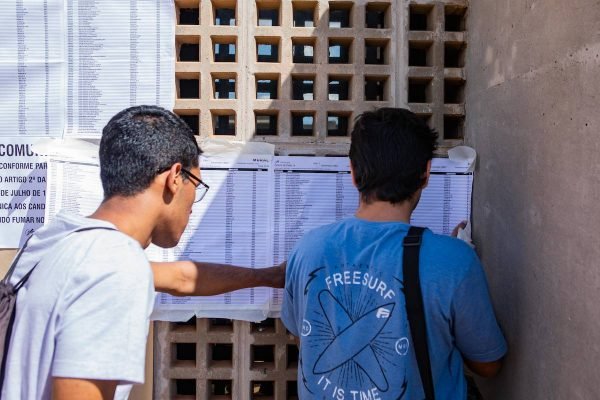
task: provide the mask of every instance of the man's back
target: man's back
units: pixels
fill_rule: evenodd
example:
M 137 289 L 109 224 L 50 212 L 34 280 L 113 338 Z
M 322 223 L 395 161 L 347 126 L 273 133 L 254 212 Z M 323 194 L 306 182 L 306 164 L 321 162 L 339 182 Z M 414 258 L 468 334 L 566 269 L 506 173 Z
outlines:
M 129 237 L 115 230 L 113 225 L 107 222 L 59 213 L 51 224 L 37 231 L 20 261 L 11 280 L 15 282 L 39 261 L 38 266 L 27 283 L 19 293 L 16 308 L 16 317 L 8 353 L 7 370 L 1 398 L 10 399 L 50 399 L 52 377 L 79 377 L 118 381 L 122 383 L 143 383 L 143 369 L 148 320 L 152 305 L 153 289 L 151 270 L 140 245 Z M 79 232 L 75 230 L 89 227 L 102 228 Z M 116 397 L 127 394 L 118 389 Z
M 372 399 L 422 399 L 423 395 L 409 330 L 402 287 L 402 241 L 410 226 L 401 222 L 372 222 L 357 218 L 350 218 L 339 223 L 316 229 L 301 240 L 289 258 L 282 318 L 289 330 L 300 337 L 301 343 L 298 381 L 301 398 Z M 484 275 L 475 253 L 465 244 L 455 239 L 434 234 L 427 230 L 423 238 L 420 267 L 433 376 L 437 399 L 453 399 L 466 398 L 466 386 L 463 375 L 463 356 L 474 361 L 498 360 L 506 351 L 506 345 L 495 319 L 490 302 Z

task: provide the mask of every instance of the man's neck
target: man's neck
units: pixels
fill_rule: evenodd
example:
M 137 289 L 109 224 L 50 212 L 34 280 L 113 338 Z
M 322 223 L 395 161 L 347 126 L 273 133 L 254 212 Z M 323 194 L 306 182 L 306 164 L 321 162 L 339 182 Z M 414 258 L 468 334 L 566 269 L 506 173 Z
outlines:
M 144 249 L 150 244 L 156 218 L 153 212 L 154 208 L 142 194 L 130 197 L 116 196 L 104 201 L 94 213 L 88 217 L 109 222 L 116 226 L 119 231 L 126 234 L 139 242 Z
M 400 222 L 409 223 L 414 206 L 412 202 L 408 200 L 400 203 L 393 204 L 389 202 L 375 200 L 367 203 L 361 199 L 359 207 L 355 215 L 358 218 L 374 222 Z

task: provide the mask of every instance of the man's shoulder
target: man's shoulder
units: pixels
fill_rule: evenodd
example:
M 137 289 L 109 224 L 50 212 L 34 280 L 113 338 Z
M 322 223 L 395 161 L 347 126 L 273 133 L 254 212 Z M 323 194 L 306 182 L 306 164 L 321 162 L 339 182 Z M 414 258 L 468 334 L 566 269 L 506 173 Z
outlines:
M 458 278 L 467 274 L 473 272 L 473 268 L 480 268 L 480 262 L 478 257 L 473 248 L 463 241 L 459 239 L 445 235 L 436 234 L 430 231 L 426 231 L 423 240 L 423 249 L 421 254 L 424 264 L 435 270 L 439 270 L 439 272 L 445 275 L 453 275 Z
M 335 238 L 335 232 L 342 228 L 347 224 L 347 220 L 342 220 L 336 222 L 320 226 L 313 229 L 304 234 L 302 238 L 298 242 L 297 248 L 301 248 L 305 246 L 321 246 L 329 240 Z
M 60 244 L 61 249 L 71 256 L 74 262 L 79 264 L 77 269 L 86 274 L 99 274 L 104 275 L 108 273 L 116 274 L 122 278 L 128 275 L 137 276 L 150 270 L 148 261 L 144 251 L 134 239 L 119 231 L 110 229 L 94 229 L 74 233 Z
M 438 250 L 447 252 L 448 255 L 452 256 L 469 258 L 474 256 L 475 253 L 472 247 L 462 240 L 448 235 L 437 234 L 427 229 L 424 234 L 423 245 Z

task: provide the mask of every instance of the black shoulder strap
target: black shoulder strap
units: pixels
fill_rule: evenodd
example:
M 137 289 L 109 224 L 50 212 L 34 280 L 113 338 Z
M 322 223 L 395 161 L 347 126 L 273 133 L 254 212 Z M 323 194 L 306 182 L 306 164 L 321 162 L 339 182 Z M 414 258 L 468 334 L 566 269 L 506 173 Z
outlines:
M 19 260 L 33 235 L 33 234 L 28 237 L 23 246 L 17 253 L 12 262 L 7 272 L 3 278 L 2 279 L 1 283 L 9 282 L 10 279 Z
M 4 279 L 7 283 L 13 272 L 16 265 L 27 245 L 29 241 L 33 235 L 27 239 L 27 240 L 13 261 L 9 270 Z M 38 261 L 15 285 L 14 288 L 15 293 L 25 284 L 39 263 Z M 115 228 L 107 227 L 93 226 L 95 227 L 86 227 L 75 230 L 64 237 L 63 239 L 69 236 L 74 233 L 82 232 L 86 231 L 99 229 L 110 230 L 116 230 Z
M 431 367 L 429 353 L 427 343 L 427 334 L 423 300 L 421 289 L 419 273 L 419 256 L 422 237 L 425 228 L 411 226 L 403 242 L 403 272 L 404 290 L 407 315 L 419 370 L 423 387 L 425 394 L 425 400 L 435 400 Z

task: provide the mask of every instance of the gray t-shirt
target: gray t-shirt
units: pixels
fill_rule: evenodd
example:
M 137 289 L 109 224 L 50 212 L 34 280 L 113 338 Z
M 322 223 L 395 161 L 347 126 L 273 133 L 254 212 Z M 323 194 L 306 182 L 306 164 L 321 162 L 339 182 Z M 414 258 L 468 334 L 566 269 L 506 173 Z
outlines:
M 115 399 L 127 399 L 132 383 L 144 383 L 145 348 L 154 295 L 152 270 L 141 246 L 129 236 L 115 230 L 98 229 L 72 233 L 84 227 L 115 227 L 108 222 L 59 213 L 51 223 L 38 230 L 30 241 L 11 279 L 14 284 L 39 261 L 38 266 L 17 296 L 16 316 L 7 357 L 7 368 L 1 399 L 51 399 L 52 377 L 64 377 L 119 381 Z

